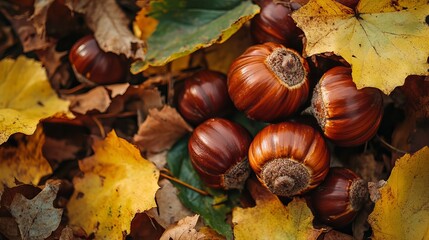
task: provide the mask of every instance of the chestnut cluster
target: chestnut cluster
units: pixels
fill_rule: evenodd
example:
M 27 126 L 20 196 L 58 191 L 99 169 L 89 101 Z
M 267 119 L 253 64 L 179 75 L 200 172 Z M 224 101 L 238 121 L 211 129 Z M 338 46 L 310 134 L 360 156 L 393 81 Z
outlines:
M 347 168 L 330 168 L 330 152 L 328 147 L 330 143 L 340 146 L 358 146 L 370 140 L 376 133 L 382 117 L 383 106 L 382 95 L 379 90 L 371 88 L 357 89 L 352 79 L 350 67 L 341 66 L 334 67 L 325 72 L 311 92 L 310 69 L 306 59 L 302 57 L 298 50 L 292 49 L 302 32 L 288 20 L 291 10 L 284 9 L 286 5 L 275 5 L 282 1 L 270 1 L 260 0 L 261 13 L 252 20 L 252 33 L 259 44 L 250 47 L 232 63 L 226 76 L 214 71 L 204 70 L 185 80 L 184 87 L 179 94 L 178 110 L 187 121 L 197 126 L 189 140 L 188 148 L 192 164 L 201 178 L 209 187 L 225 189 L 242 189 L 245 181 L 252 171 L 263 185 L 276 195 L 287 197 L 302 195 L 308 196 L 308 203 L 314 214 L 321 222 L 336 227 L 342 227 L 350 223 L 369 196 L 365 181 Z M 223 118 L 225 113 L 231 110 L 231 104 L 237 110 L 245 113 L 248 118 L 264 122 L 271 123 L 252 138 L 248 131 L 238 124 Z M 316 127 L 288 120 L 305 108 L 317 121 Z M 277 13 L 270 15 L 271 10 Z M 278 24 L 284 20 L 285 24 Z

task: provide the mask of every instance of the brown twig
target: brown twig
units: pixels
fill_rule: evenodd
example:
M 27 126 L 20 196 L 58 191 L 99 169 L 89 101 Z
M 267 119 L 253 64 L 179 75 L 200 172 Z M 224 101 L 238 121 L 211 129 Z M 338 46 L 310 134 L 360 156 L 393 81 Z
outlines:
M 88 87 L 88 85 L 84 83 L 82 83 L 72 88 L 68 89 L 62 89 L 58 91 L 62 94 L 70 95 L 68 94 L 73 94 L 87 87 Z
M 390 150 L 395 152 L 404 154 L 408 154 L 408 152 L 397 148 L 393 146 L 387 142 L 381 137 L 377 135 L 376 136 L 376 137 L 382 144 L 383 145 Z
M 92 116 L 98 118 L 100 119 L 113 118 L 121 118 L 126 117 L 135 116 L 138 114 L 135 112 L 133 112 L 129 111 L 131 112 L 114 113 L 98 114 Z
M 92 116 L 91 118 L 97 126 L 98 127 L 102 138 L 105 138 L 106 136 L 106 134 L 103 126 L 99 120 L 95 117 Z
M 164 173 L 160 172 L 160 176 L 168 179 L 192 190 L 200 194 L 205 196 L 209 196 L 210 194 L 207 192 L 200 189 L 196 188 L 193 186 L 174 177 L 168 175 Z

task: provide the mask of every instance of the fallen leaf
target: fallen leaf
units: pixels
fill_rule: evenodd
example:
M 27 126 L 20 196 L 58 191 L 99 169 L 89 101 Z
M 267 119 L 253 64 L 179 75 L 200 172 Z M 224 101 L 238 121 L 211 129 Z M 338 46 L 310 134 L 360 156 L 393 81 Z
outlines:
M 368 220 L 371 225 L 373 233 L 372 239 L 428 239 L 429 213 L 429 193 L 428 189 L 429 179 L 429 147 L 424 147 L 419 151 L 412 155 L 407 154 L 397 161 L 386 184 L 380 189 L 381 197 L 375 204 L 374 210 L 370 215 Z
M 256 202 L 256 206 L 251 208 L 242 208 L 238 207 L 233 210 L 233 214 L 232 221 L 234 225 L 234 236 L 236 240 L 247 239 L 316 239 L 324 230 L 314 229 L 312 224 L 313 216 L 304 199 L 295 198 L 286 206 L 279 200 L 277 196 L 271 193 L 254 180 L 248 182 L 248 188 Z
M 12 28 L 4 23 L 0 23 L 0 57 L 3 58 L 3 54 L 11 47 L 16 44 L 17 40 L 16 38 L 15 40 L 14 34 Z
M 10 206 L 10 212 L 18 224 L 22 239 L 45 239 L 51 235 L 58 227 L 60 223 L 63 211 L 63 209 L 54 208 L 53 202 L 57 196 L 58 191 L 60 187 L 60 181 L 53 181 L 48 183 L 38 195 L 32 199 L 28 199 L 18 193 L 14 198 Z
M 167 163 L 167 155 L 168 151 L 161 151 L 163 152 L 156 153 L 152 153 L 150 152 L 146 154 L 147 159 L 156 165 L 158 169 L 160 169 L 164 168 Z
M 152 152 L 159 152 L 164 150 L 168 150 L 176 141 L 182 137 L 187 133 L 193 131 L 192 127 L 188 124 L 186 122 L 175 109 L 169 106 L 165 105 L 161 110 L 155 109 L 149 109 L 149 115 L 145 121 L 140 125 L 138 132 L 134 137 L 135 144 L 140 148 L 147 151 Z
M 195 215 L 193 216 L 189 216 L 182 219 L 176 224 L 166 229 L 162 236 L 161 236 L 160 240 L 186 240 L 190 239 L 195 240 L 205 239 L 205 235 L 203 233 L 199 233 L 195 228 L 196 225 L 198 221 L 199 215 Z
M 193 213 L 183 205 L 180 201 L 178 197 L 178 191 L 169 180 L 163 179 L 158 183 L 161 188 L 157 192 L 155 196 L 156 198 L 157 208 L 152 209 L 147 212 L 148 216 L 156 220 L 161 226 L 165 228 L 185 217 L 193 215 Z
M 117 96 L 125 94 L 128 89 L 130 86 L 130 84 L 128 83 L 121 83 L 123 84 L 118 84 L 106 85 L 105 88 L 107 89 L 111 92 L 110 96 L 113 98 Z
M 136 59 L 145 59 L 144 48 L 144 42 L 133 35 L 133 34 L 128 28 L 129 20 L 116 3 L 115 0 L 97 1 L 84 0 L 79 3 L 85 6 L 84 8 L 86 22 L 90 28 L 94 31 L 94 35 L 100 47 L 106 52 L 112 52 L 118 54 L 124 54 L 126 57 Z M 87 1 L 87 4 L 83 3 Z
M 254 44 L 250 34 L 250 29 L 246 26 L 244 26 L 222 44 L 215 44 L 205 49 L 204 50 L 206 59 L 211 70 L 223 72 L 223 73 L 227 74 L 228 70 L 233 61 L 239 56 L 249 47 Z
M 104 140 L 96 140 L 93 146 L 94 155 L 79 162 L 79 167 L 84 175 L 75 177 L 73 181 L 75 190 L 67 207 L 71 224 L 82 227 L 89 234 L 94 233 L 96 239 L 110 238 L 111 239 L 122 239 L 123 233 L 130 233 L 130 224 L 136 213 L 142 212 L 156 206 L 155 201 L 155 194 L 158 189 L 158 183 L 159 172 L 153 164 L 141 157 L 139 150 L 125 140 L 117 137 L 115 132 L 112 130 Z
M 0 220 L 0 233 L 10 240 L 20 240 L 23 238 L 21 238 L 19 229 L 18 225 L 14 219 L 13 217 L 1 217 Z
M 41 50 L 37 50 L 36 53 L 39 59 L 43 65 L 46 69 L 49 77 L 53 76 L 54 74 L 61 65 L 62 64 L 61 59 L 63 57 L 68 54 L 67 53 L 66 51 L 61 52 L 57 52 L 55 48 L 57 46 L 53 45 L 45 49 Z
M 46 36 L 38 34 L 31 20 L 29 20 L 29 16 L 26 14 L 14 16 L 9 13 L 6 9 L 0 7 L 0 12 L 9 20 L 15 32 L 19 38 L 24 52 L 30 52 L 35 50 L 44 49 L 54 44 L 55 41 L 51 38 L 47 38 Z
M 427 19 L 429 7 L 426 0 L 402 0 L 398 1 L 382 0 L 375 2 L 371 0 L 361 0 L 356 9 L 356 13 L 351 9 L 333 0 L 312 0 L 291 15 L 298 25 L 303 30 L 307 39 L 304 52 L 306 56 L 327 52 L 332 52 L 343 57 L 352 66 L 352 77 L 358 88 L 369 87 L 376 87 L 388 95 L 395 87 L 403 85 L 406 77 L 410 75 L 428 75 L 429 40 L 427 41 L 429 34 Z
M 70 101 L 70 109 L 74 112 L 82 114 L 86 114 L 88 112 L 93 110 L 97 110 L 102 113 L 103 113 L 107 110 L 111 103 L 111 100 L 108 92 L 104 86 L 98 86 L 83 94 L 66 96 L 64 97 Z
M 203 218 L 204 223 L 228 239 L 233 239 L 233 234 L 230 224 L 226 222 L 227 216 L 231 211 L 233 207 L 237 205 L 239 194 L 236 192 L 227 192 L 219 190 L 209 189 L 203 183 L 192 165 L 190 160 L 187 146 L 189 137 L 187 136 L 177 142 L 169 151 L 167 157 L 168 166 L 173 176 L 190 185 L 198 189 L 210 191 L 210 195 L 204 195 L 182 185 L 173 183 L 179 191 L 178 197 L 185 206 L 195 213 L 199 214 Z
M 45 158 L 42 153 L 42 149 L 45 139 L 42 128 L 40 126 L 32 136 L 25 136 L 22 134 L 18 134 L 14 135 L 16 146 L 10 144 L 4 144 L 0 146 L 0 192 L 2 192 L 4 186 L 9 187 L 17 186 L 16 182 L 37 185 L 42 177 L 52 173 L 51 167 Z
M 46 25 L 48 10 L 50 6 L 55 0 L 35 0 L 34 3 L 34 12 L 30 19 L 32 21 L 33 25 L 35 28 L 38 35 L 43 36 L 45 35 L 46 31 Z
M 183 1 L 179 4 L 176 0 L 166 0 L 162 1 L 151 1 L 148 14 L 150 19 L 145 19 L 145 15 L 139 17 L 138 21 L 144 21 L 144 27 L 155 28 L 153 22 L 157 22 L 156 29 L 147 40 L 148 49 L 145 61 L 137 61 L 132 65 L 131 70 L 134 74 L 145 70 L 150 66 L 161 66 L 173 60 L 190 54 L 199 49 L 207 47 L 215 43 L 221 43 L 225 41 L 230 37 L 247 21 L 259 12 L 259 7 L 250 1 L 233 0 L 227 1 Z
M 5 59 L 0 62 L 0 144 L 4 143 L 11 134 L 19 132 L 29 135 L 35 131 L 39 120 L 50 117 L 57 114 L 67 114 L 71 118 L 68 108 L 70 102 L 59 99 L 56 94 L 51 88 L 44 70 L 39 62 L 20 56 L 17 60 L 9 59 Z
M 129 239 L 129 238 L 137 240 L 159 240 L 159 239 L 165 230 L 162 226 L 158 224 L 155 220 L 151 218 L 145 212 L 143 213 L 137 213 L 131 223 L 131 230 L 130 234 L 124 239 Z

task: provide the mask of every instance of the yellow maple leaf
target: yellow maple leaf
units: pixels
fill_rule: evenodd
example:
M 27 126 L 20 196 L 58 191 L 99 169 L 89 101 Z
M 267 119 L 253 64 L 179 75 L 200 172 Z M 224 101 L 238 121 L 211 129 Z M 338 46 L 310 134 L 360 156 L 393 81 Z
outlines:
M 260 188 L 255 191 L 255 187 L 249 184 L 249 188 L 256 201 L 256 206 L 252 208 L 235 208 L 233 212 L 234 236 L 236 240 L 247 239 L 253 239 L 258 240 L 265 239 L 269 240 L 276 239 L 293 239 L 298 240 L 317 239 L 323 230 L 314 229 L 312 225 L 313 216 L 304 199 L 296 198 L 286 206 L 274 195 L 267 190 Z
M 370 215 L 368 219 L 371 225 L 373 232 L 372 239 L 388 239 L 392 240 L 419 239 L 425 240 L 429 239 L 429 165 L 429 147 L 425 147 L 412 155 L 407 154 L 397 161 L 386 184 L 380 189 L 381 197 L 376 203 L 374 210 Z
M 12 187 L 17 186 L 16 182 L 22 182 L 21 183 L 37 185 L 42 177 L 51 174 L 52 172 L 51 166 L 42 154 L 42 149 L 45 139 L 42 128 L 38 127 L 34 134 L 30 136 L 24 136 L 16 135 L 17 146 L 3 145 L 0 146 L 0 192 L 2 192 L 4 186 L 11 188 Z
M 9 59 L 5 59 L 0 62 L 0 144 L 4 143 L 13 133 L 19 132 L 29 135 L 33 134 L 40 119 L 48 118 L 56 114 L 63 113 L 67 114 L 71 117 L 72 116 L 68 109 L 70 102 L 59 99 L 56 94 L 52 89 L 49 83 L 45 71 L 40 63 L 34 60 L 21 56 L 17 60 Z
M 352 77 L 358 88 L 369 87 L 376 87 L 388 95 L 395 87 L 403 85 L 407 75 L 428 75 L 429 37 L 429 28 L 426 17 L 429 13 L 429 5 L 426 0 L 400 0 L 396 1 L 386 0 L 361 0 L 356 8 L 357 13 L 333 0 L 311 0 L 310 2 L 291 15 L 304 32 L 307 39 L 304 52 L 307 56 L 325 52 L 332 52 L 341 56 L 351 64 L 352 70 Z
M 117 137 L 116 133 L 112 131 L 108 135 L 103 141 L 96 141 L 93 146 L 94 155 L 79 162 L 79 167 L 84 174 L 80 177 L 75 177 L 73 181 L 75 190 L 67 207 L 71 224 L 80 226 L 89 234 L 95 232 L 95 239 L 122 239 L 123 232 L 130 233 L 130 224 L 136 213 L 142 212 L 156 206 L 155 201 L 155 194 L 158 189 L 158 183 L 159 171 L 152 163 L 141 157 L 139 150 L 134 146 L 123 139 Z

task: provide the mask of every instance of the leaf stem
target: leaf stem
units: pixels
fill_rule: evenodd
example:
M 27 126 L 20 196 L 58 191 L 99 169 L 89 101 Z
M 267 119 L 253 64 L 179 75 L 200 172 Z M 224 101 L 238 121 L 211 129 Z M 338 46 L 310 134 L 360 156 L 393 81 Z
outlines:
M 393 146 L 387 142 L 381 137 L 378 135 L 376 135 L 376 137 L 382 144 L 383 145 L 390 150 L 395 152 L 404 154 L 408 154 L 409 152 L 399 149 Z
M 193 186 L 174 177 L 168 175 L 164 173 L 160 172 L 160 176 L 161 176 L 170 180 L 181 185 L 190 189 L 200 194 L 205 196 L 209 196 L 210 194 L 207 192 L 200 189 L 196 188 Z

